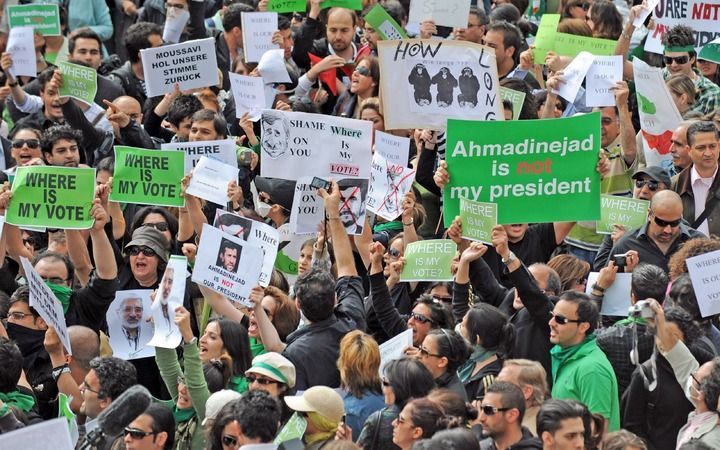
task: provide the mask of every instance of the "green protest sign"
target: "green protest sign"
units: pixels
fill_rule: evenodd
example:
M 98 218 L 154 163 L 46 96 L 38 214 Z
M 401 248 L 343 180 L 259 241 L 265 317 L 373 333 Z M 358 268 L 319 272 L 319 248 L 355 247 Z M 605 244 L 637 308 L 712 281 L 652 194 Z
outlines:
M 518 120 L 520 113 L 522 109 L 525 97 L 525 93 L 501 86 L 499 88 L 501 98 L 504 100 L 508 100 L 512 102 L 513 106 L 513 120 Z
M 275 438 L 273 442 L 274 444 L 278 445 L 291 440 L 298 439 L 302 439 L 307 427 L 307 422 L 304 417 L 296 412 L 291 417 Z
M 375 31 L 379 34 L 382 40 L 392 40 L 407 39 L 408 37 L 404 30 L 397 23 L 378 2 L 366 15 L 365 18 L 365 22 L 371 25 Z
M 8 21 L 10 28 L 18 26 L 32 26 L 38 32 L 45 36 L 57 36 L 61 35 L 59 11 L 58 5 L 44 4 L 32 4 L 28 5 L 16 5 L 8 6 Z
M 600 219 L 600 178 L 595 169 L 600 149 L 600 112 L 569 118 L 519 121 L 478 121 L 448 120 L 446 158 L 450 179 L 443 192 L 445 225 L 449 226 L 455 216 L 459 215 L 459 200 L 464 197 L 476 201 L 498 203 L 498 222 L 503 224 L 590 220 Z
M 558 55 L 563 56 L 576 57 L 581 51 L 586 51 L 595 56 L 609 56 L 614 54 L 615 49 L 617 42 L 613 40 L 594 38 L 579 36 L 563 33 L 557 33 L 555 36 L 553 49 Z
M 270 11 L 281 13 L 294 12 L 302 12 L 306 11 L 306 0 L 269 0 L 267 8 L 269 12 Z
M 492 229 L 497 223 L 498 211 L 496 203 L 477 202 L 463 198 L 460 198 L 459 206 L 460 210 L 460 217 L 462 225 L 462 237 L 468 239 L 481 242 L 492 245 L 491 239 Z
M 363 8 L 362 4 L 362 0 L 326 0 L 321 3 L 321 8 L 339 7 L 354 10 L 362 10 Z
M 407 245 L 405 251 L 405 264 L 401 273 L 400 280 L 409 282 L 416 281 L 450 281 L 454 278 L 451 272 L 451 262 L 457 250 L 456 244 L 451 240 L 437 239 L 439 240 L 432 240 L 418 241 Z
M 89 105 L 93 104 L 97 89 L 97 74 L 95 69 L 65 61 L 58 64 L 62 77 L 63 83 L 59 90 L 59 96 L 75 98 Z
M 544 64 L 544 62 L 547 52 L 552 50 L 554 37 L 557 32 L 557 27 L 561 18 L 559 14 L 543 14 L 540 22 L 538 26 L 538 30 L 533 45 L 533 50 L 534 60 L 536 64 Z
M 601 216 L 600 220 L 596 222 L 596 232 L 603 234 L 610 234 L 614 231 L 613 224 L 624 226 L 627 231 L 643 226 L 646 222 L 650 203 L 649 201 L 603 194 L 600 199 L 601 201 Z
M 86 229 L 91 227 L 94 220 L 90 214 L 94 197 L 95 177 L 95 170 L 91 168 L 78 168 L 51 166 L 18 167 L 12 187 L 13 196 L 6 213 L 6 222 L 13 225 L 67 229 Z
M 115 146 L 115 165 L 113 177 L 113 187 L 110 197 L 110 201 L 165 206 L 184 206 L 184 199 L 181 193 L 181 181 L 184 175 L 184 165 L 185 153 L 181 151 L 164 150 L 160 151 L 121 146 Z

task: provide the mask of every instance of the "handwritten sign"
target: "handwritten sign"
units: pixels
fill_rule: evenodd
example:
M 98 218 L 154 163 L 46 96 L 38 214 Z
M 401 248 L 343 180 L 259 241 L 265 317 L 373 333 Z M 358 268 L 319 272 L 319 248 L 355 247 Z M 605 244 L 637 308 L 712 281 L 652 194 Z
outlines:
M 278 45 L 272 43 L 272 35 L 278 28 L 278 12 L 243 12 L 241 16 L 242 20 L 243 45 L 243 49 L 245 56 L 245 61 L 249 63 L 255 62 L 259 62 L 263 54 L 268 50 L 278 48 Z
M 230 82 L 236 109 L 236 117 L 241 118 L 245 112 L 249 114 L 252 121 L 256 121 L 260 119 L 262 111 L 272 105 L 267 104 L 264 91 L 264 80 L 260 77 L 252 77 L 229 73 Z
M 623 55 L 614 55 L 612 56 L 595 56 L 591 65 L 586 74 L 586 105 L 593 107 L 615 106 L 616 102 L 615 100 L 614 89 L 617 83 L 622 81 Z
M 37 62 L 34 44 L 34 36 L 32 27 L 15 27 L 10 29 L 7 47 L 7 52 L 12 56 L 12 65 L 8 70 L 14 77 L 23 76 L 37 77 Z
M 695 292 L 702 317 L 707 317 L 720 313 L 720 251 L 715 251 L 686 259 L 686 263 L 693 287 Z

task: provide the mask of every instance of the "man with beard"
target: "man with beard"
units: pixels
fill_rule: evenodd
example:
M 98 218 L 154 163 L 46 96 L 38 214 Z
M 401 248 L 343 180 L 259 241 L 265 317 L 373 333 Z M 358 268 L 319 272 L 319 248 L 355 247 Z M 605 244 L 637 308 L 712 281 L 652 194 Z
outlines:
M 174 274 L 175 270 L 171 267 L 167 267 L 162 280 L 160 294 L 160 302 L 162 314 L 166 325 L 169 331 L 171 328 L 171 323 L 172 319 L 170 317 L 168 305 L 171 292 L 174 280 Z M 181 304 L 174 298 L 175 303 Z
M 341 189 L 341 202 L 339 212 L 339 217 L 348 234 L 358 234 L 362 232 L 363 225 L 363 221 L 365 214 L 363 202 L 363 194 L 361 186 L 357 185 L 350 185 Z
M 41 141 L 41 147 L 43 158 L 47 165 L 66 167 L 77 167 L 80 163 L 80 150 L 78 142 L 82 139 L 79 133 L 67 125 L 56 125 L 46 130 Z
M 216 264 L 217 266 L 222 268 L 229 272 L 236 273 L 241 253 L 241 248 L 233 242 L 226 239 L 222 239 Z
M 137 297 L 128 297 L 122 301 L 120 306 L 117 311 L 122 321 L 122 331 L 128 343 L 130 353 L 137 352 L 139 349 L 141 329 L 141 322 L 143 319 L 143 304 L 141 299 Z

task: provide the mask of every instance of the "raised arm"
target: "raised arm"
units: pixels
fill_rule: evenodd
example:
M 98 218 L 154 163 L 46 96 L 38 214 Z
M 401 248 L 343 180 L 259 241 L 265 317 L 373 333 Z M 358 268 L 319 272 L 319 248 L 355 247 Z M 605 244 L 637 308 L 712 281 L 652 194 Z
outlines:
M 637 154 L 636 139 L 636 132 L 632 123 L 632 116 L 628 106 L 629 92 L 629 88 L 626 81 L 621 81 L 616 84 L 615 90 L 615 97 L 619 115 L 622 150 L 623 157 L 627 166 L 632 166 L 636 159 Z
M 357 276 L 357 272 L 349 238 L 346 230 L 339 216 L 340 202 L 340 190 L 338 184 L 333 181 L 330 194 L 324 189 L 319 189 L 319 194 L 323 199 L 326 213 L 328 214 L 328 222 L 336 260 L 337 272 L 338 278 L 349 276 Z
M 244 316 L 242 312 L 236 308 L 228 298 L 202 285 L 198 284 L 198 286 L 206 302 L 216 313 L 236 322 L 241 322 Z
M 58 335 L 54 328 L 50 325 L 45 334 L 44 345 L 45 349 L 50 357 L 52 368 L 60 368 L 68 363 L 68 359 L 64 351 Z M 80 411 L 80 407 L 83 401 L 80 392 L 79 387 L 73 378 L 70 372 L 62 372 L 56 379 L 57 388 L 59 392 L 64 394 L 71 399 L 70 406 L 71 410 L 77 415 Z
M 111 243 L 105 230 L 105 225 L 109 220 L 109 216 L 102 206 L 99 198 L 95 198 L 91 210 L 91 214 L 95 220 L 94 224 L 90 231 L 90 236 L 93 246 L 93 255 L 96 267 L 95 273 L 98 278 L 104 280 L 113 280 L 117 278 L 118 271 L 117 264 Z
M 252 291 L 250 297 L 253 302 L 253 309 L 263 345 L 266 351 L 280 353 L 285 349 L 286 344 L 282 342 L 276 329 L 265 311 L 262 307 L 262 299 L 264 296 L 264 289 L 260 286 L 255 286 Z

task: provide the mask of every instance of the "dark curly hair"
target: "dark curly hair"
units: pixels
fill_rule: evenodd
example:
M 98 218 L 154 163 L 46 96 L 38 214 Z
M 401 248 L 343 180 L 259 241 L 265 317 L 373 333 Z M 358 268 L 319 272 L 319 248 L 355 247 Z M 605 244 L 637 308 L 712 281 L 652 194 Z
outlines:
M 46 129 L 41 138 L 41 150 L 43 154 L 47 153 L 52 154 L 53 147 L 56 142 L 61 139 L 70 140 L 74 140 L 79 145 L 82 139 L 82 135 L 80 131 L 72 128 L 68 125 L 64 124 L 62 125 L 56 125 Z
M 100 387 L 97 394 L 100 399 L 110 398 L 114 400 L 129 388 L 137 383 L 137 375 L 136 368 L 129 362 L 116 357 L 109 357 L 105 358 L 97 357 L 90 361 L 90 367 L 95 373 L 99 381 Z

